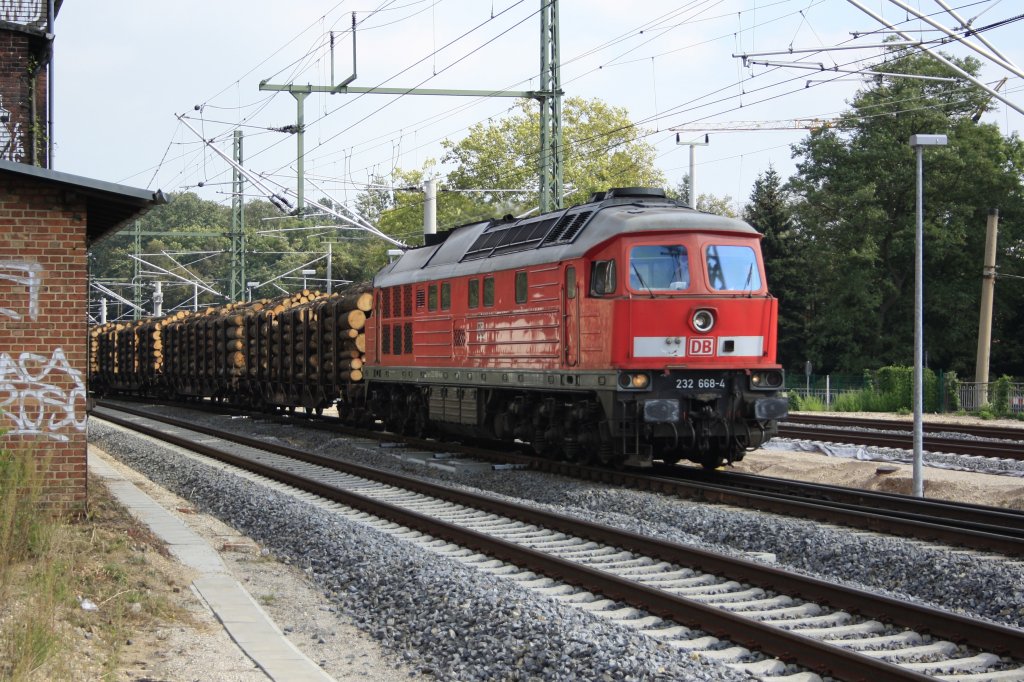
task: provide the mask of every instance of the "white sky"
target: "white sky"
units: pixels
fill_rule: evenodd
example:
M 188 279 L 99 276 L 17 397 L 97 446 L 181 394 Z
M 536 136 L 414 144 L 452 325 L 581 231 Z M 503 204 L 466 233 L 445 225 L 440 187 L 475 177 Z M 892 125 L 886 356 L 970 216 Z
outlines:
M 351 11 L 359 21 L 357 86 L 527 90 L 539 87 L 539 0 L 275 0 L 180 0 L 165 2 L 67 0 L 56 21 L 55 170 L 166 192 L 190 189 L 207 198 L 229 202 L 230 172 L 174 115 L 183 114 L 229 155 L 231 129 L 244 123 L 246 167 L 294 187 L 295 137 L 266 129 L 295 123 L 295 100 L 287 93 L 260 92 L 258 82 L 328 85 L 331 77 L 326 35 L 336 30 L 335 82 L 351 74 Z M 631 118 L 653 132 L 646 139 L 657 147 L 657 163 L 674 186 L 688 170 L 689 148 L 677 145 L 671 127 L 709 122 L 830 118 L 841 112 L 862 82 L 856 76 L 793 69 L 745 68 L 732 53 L 851 44 L 851 33 L 880 30 L 880 24 L 845 0 L 560 0 L 562 83 L 566 96 L 595 97 L 628 109 Z M 372 174 L 420 167 L 427 158 L 441 159 L 440 139 L 460 139 L 470 125 L 502 115 L 515 100 L 409 96 L 311 94 L 306 101 L 306 176 L 337 199 L 352 198 Z M 697 148 L 697 190 L 747 201 L 754 179 L 772 164 L 786 178 L 794 171 L 789 146 L 807 134 L 805 130 L 712 132 L 709 146 Z M 977 28 L 1020 14 L 1019 0 L 945 0 Z M 983 32 L 983 36 L 1014 64 L 1024 65 L 1024 21 Z M 859 66 L 878 61 L 879 49 L 768 57 L 764 59 Z M 989 83 L 1011 76 L 1001 92 L 1024 109 L 1024 80 L 985 60 L 981 79 Z M 887 0 L 862 0 L 872 10 L 910 32 L 929 27 Z M 998 101 L 997 112 L 986 117 L 1006 134 L 1024 128 L 1024 117 Z M 956 23 L 934 0 L 906 0 L 948 27 Z M 943 49 L 960 57 L 970 50 L 953 44 Z M 874 35 L 852 44 L 878 43 L 884 35 Z M 307 183 L 307 196 L 321 194 Z

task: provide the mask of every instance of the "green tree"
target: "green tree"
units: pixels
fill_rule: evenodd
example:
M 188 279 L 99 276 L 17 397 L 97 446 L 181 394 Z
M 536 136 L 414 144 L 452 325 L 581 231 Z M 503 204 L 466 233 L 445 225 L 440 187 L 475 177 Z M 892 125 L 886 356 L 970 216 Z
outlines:
M 642 139 L 645 131 L 631 122 L 625 109 L 611 106 L 599 100 L 572 97 L 565 100 L 562 113 L 564 158 L 563 178 L 566 189 L 566 204 L 583 203 L 594 192 L 622 186 L 665 186 L 665 177 L 654 165 L 655 149 Z M 520 100 L 516 112 L 495 122 L 474 125 L 467 136 L 458 142 L 447 140 L 442 143 L 446 151 L 442 161 L 455 166 L 447 177 L 447 187 L 460 190 L 522 190 L 521 194 L 502 193 L 481 191 L 478 200 L 494 207 L 489 216 L 520 212 L 537 205 L 539 200 L 537 188 L 539 161 L 539 108 L 533 100 Z
M 772 166 L 758 176 L 750 196 L 750 202 L 744 207 L 743 218 L 763 234 L 761 246 L 770 291 L 779 300 L 778 359 L 789 371 L 802 371 L 804 360 L 804 332 L 806 320 L 807 281 L 803 255 L 803 240 L 793 219 L 792 201 L 778 174 Z
M 805 270 L 814 281 L 802 306 L 811 313 L 807 329 L 806 355 L 824 371 L 855 372 L 888 364 L 909 364 L 912 360 L 916 183 L 914 151 L 907 142 L 914 133 L 947 134 L 950 146 L 927 150 L 925 168 L 925 338 L 931 365 L 972 375 L 985 216 L 996 205 L 1013 217 L 1007 243 L 1020 241 L 1020 218 L 1024 212 L 1021 183 L 1024 153 L 1018 137 L 1003 138 L 995 126 L 977 123 L 977 115 L 989 105 L 988 94 L 925 55 L 894 52 L 884 71 L 955 78 L 951 81 L 927 81 L 909 78 L 885 78 L 859 93 L 835 126 L 816 130 L 794 148 L 799 170 L 789 183 L 796 197 L 795 216 L 806 239 L 803 252 Z M 972 75 L 978 72 L 979 62 L 970 58 L 956 62 Z

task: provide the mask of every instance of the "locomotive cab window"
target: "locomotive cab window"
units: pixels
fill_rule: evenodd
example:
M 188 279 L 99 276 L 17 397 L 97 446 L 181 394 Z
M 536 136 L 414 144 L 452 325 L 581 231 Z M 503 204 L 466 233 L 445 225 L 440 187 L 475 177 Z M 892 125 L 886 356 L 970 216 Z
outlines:
M 684 291 L 690 287 L 689 261 L 686 247 L 681 245 L 639 245 L 631 248 L 629 258 L 629 281 L 631 290 L 639 292 L 672 291 Z
M 449 310 L 451 303 L 451 285 L 448 281 L 441 284 L 440 295 L 440 300 L 441 310 Z
M 521 304 L 527 302 L 528 293 L 527 272 L 523 271 L 515 272 L 515 300 L 517 304 Z
M 748 246 L 726 245 L 709 245 L 706 250 L 705 257 L 709 283 L 712 290 L 725 291 L 755 291 L 761 288 L 761 278 L 754 249 Z
M 572 266 L 567 267 L 565 272 L 566 280 L 565 285 L 566 295 L 568 299 L 575 299 L 577 294 L 576 269 Z
M 436 311 L 438 307 L 438 288 L 436 284 L 430 284 L 428 290 L 428 311 Z
M 613 294 L 616 289 L 616 276 L 615 259 L 593 262 L 592 266 L 590 287 L 592 295 L 599 296 Z
M 479 279 L 471 279 L 468 283 L 468 305 L 471 309 L 479 307 L 480 293 L 480 283 Z

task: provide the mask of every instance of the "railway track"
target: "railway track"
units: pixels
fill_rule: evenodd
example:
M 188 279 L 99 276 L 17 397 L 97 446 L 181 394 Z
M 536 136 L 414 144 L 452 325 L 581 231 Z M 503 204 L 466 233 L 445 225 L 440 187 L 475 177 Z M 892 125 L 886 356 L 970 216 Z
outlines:
M 192 424 L 157 422 L 133 415 L 116 416 L 109 408 L 99 408 L 95 416 L 237 465 L 442 541 L 437 549 L 481 570 L 504 574 L 542 593 L 640 631 L 667 644 L 766 677 L 778 674 L 786 667 L 776 658 L 786 660 L 839 679 L 905 680 L 953 674 L 949 679 L 1024 679 L 1024 663 L 1003 656 L 1024 650 L 1024 631 L 838 585 L 747 560 L 701 550 L 432 484 L 232 435 L 226 440 L 209 434 L 198 438 Z M 744 646 L 763 652 L 767 657 L 753 662 Z M 719 636 L 735 644 L 720 644 Z
M 867 491 L 758 476 L 677 466 L 660 466 L 652 470 L 612 470 L 541 458 L 521 453 L 496 452 L 485 448 L 410 438 L 388 433 L 386 439 L 402 442 L 422 450 L 453 452 L 469 457 L 532 468 L 538 470 L 640 490 L 649 490 L 703 502 L 724 504 L 886 534 L 1013 556 L 1024 556 L 1024 512 L 983 506 L 958 504 L 903 495 Z M 364 438 L 381 438 L 381 433 L 349 429 L 331 420 L 301 420 L 303 426 Z M 146 409 L 111 401 L 101 401 L 99 405 L 157 419 L 165 418 Z M 263 415 L 287 423 L 296 423 L 293 418 Z M 219 407 L 206 404 L 205 408 L 219 411 Z
M 913 449 L 912 423 L 889 420 L 851 418 L 824 416 L 793 415 L 779 424 L 779 437 L 902 449 Z M 933 424 L 924 426 L 923 449 L 929 452 L 955 454 L 1016 460 L 1024 460 L 1024 429 L 974 426 L 948 424 L 942 425 Z M 1004 440 L 980 440 L 928 434 L 958 432 L 979 438 Z

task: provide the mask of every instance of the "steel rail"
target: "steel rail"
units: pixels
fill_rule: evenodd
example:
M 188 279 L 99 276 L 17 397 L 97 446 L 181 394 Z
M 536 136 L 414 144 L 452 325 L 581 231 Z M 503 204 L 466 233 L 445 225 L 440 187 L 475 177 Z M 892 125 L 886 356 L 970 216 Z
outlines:
M 897 431 L 912 431 L 913 421 L 887 419 L 808 414 L 791 414 L 781 421 L 785 424 L 841 426 Z M 1024 428 L 1019 428 L 981 424 L 946 423 L 941 422 L 924 422 L 923 427 L 925 433 L 962 433 L 985 438 L 1024 441 Z
M 501 501 L 280 446 L 179 422 L 177 427 L 221 437 L 294 458 L 548 528 L 727 577 L 879 619 L 987 651 L 1005 654 L 1024 650 L 1024 631 L 831 583 L 757 563 L 623 531 L 608 526 Z M 597 571 L 455 527 L 433 527 L 436 522 L 402 510 L 389 512 L 389 506 L 353 493 L 344 493 L 287 473 L 288 483 L 317 494 L 322 488 L 329 498 L 400 523 L 414 523 L 417 529 L 460 543 L 467 542 L 475 549 L 530 568 L 559 579 L 594 589 L 664 617 L 711 632 L 786 660 L 795 660 L 814 670 L 843 679 L 897 680 L 930 678 L 884 662 L 694 602 Z M 223 460 L 221 450 L 186 436 L 177 437 L 104 412 L 96 416 Z M 230 453 L 226 458 L 252 468 Z M 159 421 L 176 422 L 162 417 Z
M 1024 540 L 1024 511 L 917 497 L 902 494 L 850 488 L 730 471 L 710 471 L 688 467 L 664 467 L 655 467 L 657 472 L 668 477 L 723 487 L 732 491 L 746 490 L 807 502 L 818 500 L 852 509 L 881 511 L 907 519 L 925 521 L 933 524 L 939 519 L 945 524 L 968 530 L 1004 535 Z M 1011 545 L 1003 550 L 1013 550 Z
M 912 445 L 911 435 L 903 436 L 898 434 L 851 430 L 847 429 L 779 424 L 778 437 L 785 438 L 866 445 L 902 449 L 911 449 Z M 1021 460 L 1024 459 L 1024 442 L 1004 442 L 982 441 L 930 436 L 924 439 L 923 448 L 929 452 L 958 454 Z
M 682 480 L 683 474 L 698 471 L 687 467 L 675 467 L 671 476 L 654 476 L 645 472 L 601 468 L 513 453 L 500 453 L 472 446 L 444 443 L 443 449 L 493 461 L 513 462 L 541 471 L 641 490 L 671 494 L 693 500 L 737 506 L 889 534 L 1024 557 L 1024 540 L 1017 532 L 1017 524 L 1011 520 L 1008 524 L 1012 531 L 1008 534 L 1001 529 L 1002 510 L 992 509 L 994 515 L 984 519 L 975 518 L 972 525 L 961 521 L 952 527 L 944 525 L 949 517 L 939 516 L 940 504 L 930 501 L 914 509 L 914 502 L 904 500 L 902 513 L 879 508 L 859 509 L 855 499 L 831 503 L 816 491 L 814 499 L 802 499 L 796 495 L 753 489 L 737 489 L 726 483 L 713 484 L 702 480 Z M 304 426 L 368 438 L 384 438 L 428 450 L 438 450 L 439 442 L 343 427 L 330 420 L 311 419 L 301 422 Z M 148 411 L 100 400 L 100 404 L 156 419 L 164 418 Z M 832 487 L 837 496 L 857 493 L 851 489 Z M 881 499 L 885 493 L 874 493 Z M 298 423 L 290 418 L 287 423 Z

